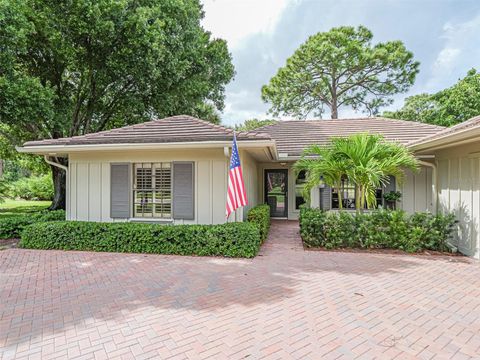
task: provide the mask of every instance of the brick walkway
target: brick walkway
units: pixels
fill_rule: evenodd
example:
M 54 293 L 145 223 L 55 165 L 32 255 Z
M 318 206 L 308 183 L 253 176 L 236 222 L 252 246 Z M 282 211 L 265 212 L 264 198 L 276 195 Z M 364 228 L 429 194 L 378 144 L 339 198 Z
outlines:
M 9 249 L 0 252 L 0 358 L 5 359 L 50 359 L 54 358 L 85 359 L 119 358 L 154 359 L 263 359 L 396 358 L 480 358 L 480 263 L 462 258 L 453 258 L 302 251 L 296 222 L 274 222 L 270 237 L 259 256 L 253 260 L 237 260 L 189 257 Z

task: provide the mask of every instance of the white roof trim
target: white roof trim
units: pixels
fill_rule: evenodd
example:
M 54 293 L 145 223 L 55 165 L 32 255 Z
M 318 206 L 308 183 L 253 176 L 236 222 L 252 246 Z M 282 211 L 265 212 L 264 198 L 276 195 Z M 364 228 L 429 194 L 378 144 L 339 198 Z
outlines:
M 89 144 L 67 145 L 36 145 L 16 147 L 16 150 L 22 153 L 43 154 L 67 154 L 71 152 L 100 151 L 142 150 L 156 150 L 179 149 L 219 148 L 228 147 L 232 145 L 232 141 L 205 141 L 201 142 L 183 142 L 161 143 L 140 143 L 108 144 Z M 274 140 L 237 140 L 237 146 L 240 148 L 254 148 L 271 147 L 276 154 L 276 145 Z
M 477 141 L 480 136 L 480 126 L 463 129 L 457 132 L 452 132 L 439 137 L 435 137 L 431 139 L 426 138 L 425 140 L 411 145 L 406 144 L 412 151 L 429 150 L 457 145 L 461 142 L 462 143 L 466 142 Z

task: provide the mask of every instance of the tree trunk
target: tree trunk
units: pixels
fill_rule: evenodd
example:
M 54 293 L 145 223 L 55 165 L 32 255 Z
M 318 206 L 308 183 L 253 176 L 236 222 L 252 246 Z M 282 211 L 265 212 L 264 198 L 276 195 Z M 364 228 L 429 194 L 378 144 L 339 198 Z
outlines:
M 362 201 L 361 201 L 363 194 L 362 195 L 362 190 L 361 186 L 357 185 L 356 188 L 356 192 L 355 196 L 356 196 L 355 200 L 355 204 L 356 210 L 361 210 L 362 205 Z
M 339 205 L 339 209 L 342 210 L 343 208 L 343 199 L 342 192 L 341 183 L 340 181 L 337 185 L 338 197 Z
M 52 175 L 54 190 L 54 197 L 51 205 L 48 210 L 58 210 L 62 209 L 65 210 L 66 206 L 66 171 L 62 169 L 55 166 L 51 166 Z
M 331 119 L 338 119 L 338 108 L 336 100 L 333 100 L 331 106 Z

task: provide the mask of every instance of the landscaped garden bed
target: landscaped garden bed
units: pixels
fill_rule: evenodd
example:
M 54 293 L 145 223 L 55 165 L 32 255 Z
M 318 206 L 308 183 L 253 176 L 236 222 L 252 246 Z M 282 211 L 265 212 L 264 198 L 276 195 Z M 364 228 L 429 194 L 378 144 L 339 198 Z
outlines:
M 19 238 L 23 230 L 28 226 L 35 223 L 41 223 L 49 221 L 61 221 L 65 220 L 65 211 L 63 210 L 47 211 L 49 210 L 43 210 L 36 212 L 28 213 L 12 214 L 4 217 L 0 217 L 0 239 L 14 239 Z
M 262 205 L 250 210 L 247 222 L 215 225 L 170 225 L 135 223 L 106 223 L 71 221 L 60 221 L 36 223 L 26 227 L 21 236 L 20 247 L 34 249 L 50 249 L 119 252 L 169 254 L 212 256 L 241 257 L 250 258 L 255 256 L 267 235 L 270 221 L 268 206 Z
M 400 210 L 389 210 L 381 209 L 368 212 L 327 212 L 317 209 L 303 208 L 300 215 L 300 232 L 305 248 L 328 249 L 394 249 L 412 253 L 428 250 L 438 252 L 452 252 L 449 243 L 453 236 L 456 222 L 454 216 L 450 214 L 445 214 L 417 213 L 410 215 Z

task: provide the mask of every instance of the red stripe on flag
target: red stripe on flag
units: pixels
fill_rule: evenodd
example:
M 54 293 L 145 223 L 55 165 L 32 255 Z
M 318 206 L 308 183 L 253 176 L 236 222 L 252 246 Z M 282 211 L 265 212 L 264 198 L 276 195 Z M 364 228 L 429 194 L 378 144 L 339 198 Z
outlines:
M 245 185 L 244 183 L 243 174 L 241 166 L 235 166 L 229 170 L 228 176 L 227 193 L 226 210 L 226 214 L 227 218 L 234 211 L 240 207 L 246 206 L 248 202 Z M 233 157 L 230 163 L 234 162 Z
M 241 167 L 238 167 L 236 168 L 237 172 L 237 176 L 239 180 L 240 187 L 240 191 L 241 205 L 243 206 L 247 205 L 247 201 L 246 192 L 243 179 L 243 175 Z

